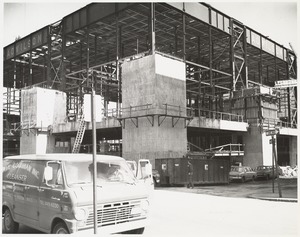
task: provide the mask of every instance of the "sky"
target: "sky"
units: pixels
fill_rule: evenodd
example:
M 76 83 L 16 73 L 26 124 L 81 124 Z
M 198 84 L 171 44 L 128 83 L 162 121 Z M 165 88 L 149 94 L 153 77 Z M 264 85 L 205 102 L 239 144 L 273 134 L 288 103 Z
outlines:
M 217 2 L 207 1 L 211 6 L 232 17 L 243 23 L 245 25 L 253 29 L 290 49 L 289 43 L 291 43 L 297 54 L 297 5 L 296 0 L 293 1 L 279 2 L 275 1 L 269 2 L 256 2 L 252 1 L 242 2 L 227 2 L 222 1 Z M 50 24 L 60 20 L 65 16 L 89 4 L 89 2 L 80 2 L 76 1 L 70 2 L 24 2 L 4 0 L 3 9 L 3 34 L 1 34 L 3 38 L 3 46 L 6 46 L 14 41 L 18 36 L 23 37 Z

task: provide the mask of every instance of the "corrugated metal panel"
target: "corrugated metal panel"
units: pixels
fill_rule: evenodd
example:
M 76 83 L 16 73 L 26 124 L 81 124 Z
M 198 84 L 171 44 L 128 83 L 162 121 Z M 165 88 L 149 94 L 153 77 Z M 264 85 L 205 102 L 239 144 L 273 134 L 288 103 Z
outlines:
M 195 184 L 201 184 L 228 183 L 229 179 L 229 170 L 230 164 L 228 160 L 214 159 L 190 159 L 190 161 L 193 165 L 194 171 L 193 175 L 193 179 Z M 188 161 L 186 158 L 162 158 L 155 160 L 155 167 L 161 175 L 161 185 L 167 185 L 186 184 L 188 181 L 188 177 L 187 173 L 188 171 L 187 167 Z

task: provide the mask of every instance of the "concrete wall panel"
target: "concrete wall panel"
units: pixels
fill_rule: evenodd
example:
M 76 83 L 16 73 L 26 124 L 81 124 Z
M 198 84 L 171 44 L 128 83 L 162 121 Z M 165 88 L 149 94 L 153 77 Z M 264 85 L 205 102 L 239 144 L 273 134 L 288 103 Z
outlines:
M 290 166 L 292 166 L 292 167 L 296 165 L 298 165 L 297 160 L 297 137 L 293 136 L 294 137 L 290 137 L 289 144 L 290 148 L 289 146 L 290 162 Z
M 143 158 L 149 159 L 154 162 L 154 158 L 174 157 L 178 158 L 186 154 L 187 146 L 187 130 L 185 127 L 185 121 L 182 117 L 173 128 L 171 117 L 166 117 L 162 124 L 158 125 L 158 114 L 165 113 L 165 109 L 164 104 L 172 105 L 176 105 L 177 107 L 168 106 L 168 115 L 179 115 L 179 107 L 185 107 L 186 103 L 186 96 L 185 77 L 185 65 L 181 62 L 155 55 L 151 55 L 137 60 L 124 63 L 122 69 L 122 98 L 123 116 L 129 116 L 124 113 L 124 108 L 131 106 L 139 106 L 147 104 L 151 104 L 153 108 L 148 114 L 152 114 L 154 119 L 153 127 L 146 117 L 142 117 L 138 118 L 138 128 L 132 121 L 136 122 L 135 118 L 125 120 L 125 129 L 122 130 L 123 152 L 123 157 L 136 160 Z M 145 115 L 145 111 L 135 111 L 134 116 Z M 186 115 L 186 111 L 182 110 L 181 116 Z M 163 117 L 159 119 L 162 121 Z M 163 60 L 163 66 L 161 63 Z
M 54 150 L 49 146 L 53 146 L 54 142 L 48 142 L 48 138 L 49 138 L 47 133 L 49 124 L 53 126 L 57 124 L 61 124 L 66 122 L 66 93 L 53 90 L 35 87 L 30 89 L 22 90 L 21 116 L 21 120 L 23 128 L 30 128 L 27 133 L 23 132 L 20 141 L 20 154 L 34 154 L 38 153 L 41 154 Z M 39 130 L 43 130 L 42 132 Z
M 247 166 L 249 166 L 253 168 L 259 165 L 263 165 L 263 151 L 262 146 L 263 142 L 262 140 L 262 136 L 260 132 L 260 128 L 256 127 L 251 127 L 251 130 L 247 133 L 243 134 L 243 142 L 246 144 L 245 149 L 245 153 L 243 160 L 243 164 Z
M 29 132 L 28 136 L 24 131 L 20 138 L 20 154 L 35 154 L 36 152 L 36 135 L 30 132 Z

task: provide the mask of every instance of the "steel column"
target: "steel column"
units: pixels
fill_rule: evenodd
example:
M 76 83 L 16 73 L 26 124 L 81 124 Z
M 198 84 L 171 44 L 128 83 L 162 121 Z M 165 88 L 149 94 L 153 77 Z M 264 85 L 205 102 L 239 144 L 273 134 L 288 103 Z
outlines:
M 210 87 L 210 93 L 211 95 L 214 90 L 213 89 L 213 77 L 212 66 L 213 68 L 212 59 L 213 48 L 212 39 L 212 28 L 210 23 L 209 28 L 209 71 Z M 209 98 L 209 109 L 212 109 L 212 100 L 210 95 Z M 209 15 L 210 15 L 209 19 L 211 24 L 211 11 L 209 11 Z
M 177 56 L 178 48 L 177 32 L 178 30 L 177 26 L 174 26 L 174 56 Z M 170 54 L 172 54 L 172 50 L 170 48 Z
M 183 11 L 182 15 L 183 14 L 182 18 L 183 24 L 183 59 L 185 62 L 186 58 L 186 19 L 185 8 L 185 4 L 183 1 Z
M 152 2 L 151 5 L 151 51 L 153 55 L 155 51 L 155 3 Z
M 17 79 L 16 76 L 17 76 L 16 73 L 17 72 L 16 65 L 16 59 L 14 56 L 14 63 L 13 68 L 14 66 L 13 73 L 13 87 L 15 90 L 16 86 Z
M 97 53 L 98 47 L 97 40 L 97 36 L 95 36 L 94 41 L 95 52 L 94 59 L 94 63 L 96 66 L 97 62 L 97 55 L 98 57 Z
M 243 73 L 245 80 L 245 87 L 248 88 L 248 67 L 247 50 L 247 39 L 246 28 L 244 25 L 243 36 L 243 42 L 244 58 L 244 73 Z
M 117 11 L 118 5 L 116 4 L 116 37 L 116 79 L 118 83 L 117 96 L 117 109 L 116 113 L 117 118 L 119 116 L 120 104 L 120 93 L 121 87 L 120 89 L 119 72 L 119 49 L 120 47 L 119 42 L 120 38 L 119 31 L 119 15 Z
M 292 123 L 291 108 L 291 100 L 290 95 L 291 97 L 291 91 L 290 87 L 287 87 L 287 92 L 288 106 L 288 122 L 291 123 Z
M 82 54 L 83 49 L 82 42 L 80 42 L 80 69 L 82 70 L 83 69 L 83 65 Z
M 32 74 L 32 40 L 30 43 L 30 49 L 31 47 L 30 51 L 29 55 L 30 53 L 29 60 L 29 79 L 28 83 L 30 87 L 31 86 L 33 81 Z
M 61 51 L 61 74 L 60 72 L 61 80 L 61 90 L 64 91 L 66 90 L 66 85 L 65 68 L 65 64 L 64 60 L 66 48 L 66 37 L 64 32 L 64 28 L 62 24 L 62 34 Z
M 198 36 L 197 39 L 197 56 L 198 58 L 197 63 L 201 64 L 200 63 L 201 51 L 201 45 L 200 36 Z
M 232 76 L 231 87 L 231 91 L 234 91 L 235 89 L 234 83 L 235 77 L 235 68 L 234 51 L 234 40 L 233 25 L 233 21 L 234 20 L 230 19 L 230 27 L 231 31 L 230 34 L 231 32 L 230 43 L 230 50 L 231 64 Z M 232 97 L 232 93 L 230 93 L 230 98 Z M 231 110 L 231 107 L 230 108 Z

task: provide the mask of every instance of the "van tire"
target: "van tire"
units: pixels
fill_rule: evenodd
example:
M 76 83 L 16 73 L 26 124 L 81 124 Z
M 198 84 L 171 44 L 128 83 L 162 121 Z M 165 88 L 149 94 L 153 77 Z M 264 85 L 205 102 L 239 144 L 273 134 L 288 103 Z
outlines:
M 143 228 L 145 227 L 133 230 L 133 234 L 143 234 L 145 228 Z
M 124 234 L 143 234 L 145 227 L 141 228 L 136 229 L 123 232 L 121 233 Z
M 52 234 L 69 234 L 69 233 L 68 229 L 64 223 L 60 222 L 56 224 L 53 229 Z
M 12 217 L 10 210 L 7 208 L 4 213 L 4 218 L 3 223 L 4 233 L 17 233 L 19 228 L 19 223 L 15 222 Z

